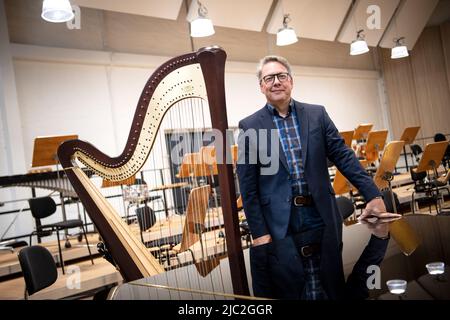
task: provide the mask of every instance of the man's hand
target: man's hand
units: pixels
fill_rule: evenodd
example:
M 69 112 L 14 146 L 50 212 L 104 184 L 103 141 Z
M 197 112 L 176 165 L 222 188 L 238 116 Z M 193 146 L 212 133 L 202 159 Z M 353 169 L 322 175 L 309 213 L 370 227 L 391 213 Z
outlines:
M 370 219 L 375 221 L 378 219 L 385 219 L 398 218 L 402 216 L 399 214 L 391 213 L 387 212 L 384 202 L 381 198 L 375 198 L 370 201 L 366 204 L 366 208 L 364 209 L 362 214 L 358 217 L 358 220 L 366 220 Z
M 401 218 L 402 216 L 398 214 L 386 212 L 386 208 L 383 200 L 379 198 L 375 198 L 368 202 L 362 214 L 358 218 L 359 222 L 366 225 L 372 234 L 380 238 L 386 238 L 389 234 L 389 222 L 392 222 Z
M 266 235 L 259 237 L 253 240 L 253 246 L 257 246 L 269 243 L 272 241 L 270 234 L 266 234 Z

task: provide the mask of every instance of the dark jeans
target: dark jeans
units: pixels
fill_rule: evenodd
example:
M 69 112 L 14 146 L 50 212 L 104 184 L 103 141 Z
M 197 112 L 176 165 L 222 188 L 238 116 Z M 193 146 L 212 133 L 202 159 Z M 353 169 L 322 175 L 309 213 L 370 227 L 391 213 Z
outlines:
M 300 251 L 301 247 L 308 244 L 320 242 L 322 235 L 322 230 L 316 230 L 290 236 L 280 240 L 273 240 L 271 243 L 250 248 L 250 258 L 252 278 L 254 295 L 258 297 L 265 297 L 279 299 L 308 299 L 308 294 L 305 295 L 305 284 L 311 282 L 311 279 L 315 279 L 319 278 L 319 274 L 313 275 L 307 272 L 312 270 L 319 271 L 320 257 L 320 253 L 315 253 L 313 257 L 308 258 L 302 257 Z M 315 268 L 304 269 L 304 259 L 314 259 Z M 307 288 L 312 287 L 308 285 Z

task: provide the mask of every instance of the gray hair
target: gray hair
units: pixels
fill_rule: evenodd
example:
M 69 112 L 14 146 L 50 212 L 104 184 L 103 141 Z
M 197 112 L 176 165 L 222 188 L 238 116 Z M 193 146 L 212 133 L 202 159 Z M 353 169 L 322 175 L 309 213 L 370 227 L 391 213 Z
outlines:
M 291 67 L 288 61 L 284 57 L 273 55 L 268 55 L 261 59 L 258 66 L 257 70 L 257 74 L 258 80 L 261 80 L 262 73 L 262 69 L 264 65 L 270 62 L 277 62 L 281 64 L 286 68 L 288 73 L 292 75 Z

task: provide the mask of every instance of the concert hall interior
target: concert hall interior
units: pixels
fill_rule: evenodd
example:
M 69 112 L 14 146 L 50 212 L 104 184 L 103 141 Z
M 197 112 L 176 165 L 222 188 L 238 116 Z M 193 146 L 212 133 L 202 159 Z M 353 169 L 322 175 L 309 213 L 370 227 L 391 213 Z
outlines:
M 238 173 L 239 122 L 264 107 L 267 99 L 261 91 L 265 81 L 281 84 L 283 72 L 274 77 L 258 79 L 256 71 L 260 59 L 270 54 L 285 57 L 292 66 L 293 100 L 324 106 L 343 140 L 381 192 L 387 211 L 401 214 L 401 219 L 391 222 L 389 243 L 380 266 L 369 270 L 368 299 L 391 300 L 450 300 L 450 0 L 199 0 L 106 0 L 0 0 L 0 300 L 83 299 L 187 299 L 262 299 L 253 292 L 250 255 L 253 239 L 245 211 L 247 197 L 242 197 Z M 367 204 L 363 196 L 328 158 L 329 187 L 319 191 L 336 197 L 342 224 L 342 259 L 344 276 L 349 276 L 371 236 L 371 229 L 357 219 Z M 193 30 L 198 17 L 212 20 L 214 34 L 198 37 Z M 292 44 L 280 45 L 282 28 L 297 32 Z M 403 280 L 407 291 L 393 289 L 391 280 Z M 369 51 L 358 52 L 361 42 L 367 43 Z M 60 11 L 50 12 L 52 4 Z

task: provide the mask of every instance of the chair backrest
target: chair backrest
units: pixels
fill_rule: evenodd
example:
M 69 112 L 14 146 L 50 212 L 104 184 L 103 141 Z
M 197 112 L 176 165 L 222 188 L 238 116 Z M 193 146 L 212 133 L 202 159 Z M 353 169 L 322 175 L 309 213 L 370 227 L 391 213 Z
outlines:
M 411 151 L 413 154 L 413 155 L 417 157 L 417 156 L 423 152 L 422 147 L 421 149 L 420 145 L 414 144 L 412 144 L 410 145 Z
M 446 141 L 446 138 L 444 134 L 440 133 L 436 133 L 434 136 L 434 142 Z
M 57 269 L 53 257 L 49 251 L 44 247 L 36 245 L 25 248 L 19 251 L 18 257 L 23 274 L 28 294 L 31 295 L 53 284 L 57 279 Z
M 55 213 L 56 211 L 56 203 L 51 197 L 47 196 L 45 197 L 41 197 L 28 199 L 29 204 L 30 208 L 32 214 L 35 219 L 42 219 L 47 217 Z
M 415 168 L 411 168 L 410 170 L 411 178 L 414 182 L 415 184 L 417 181 L 421 181 L 426 178 L 427 174 L 427 172 L 426 171 L 416 172 L 413 169 Z
M 338 209 L 344 221 L 347 218 L 352 215 L 355 209 L 353 204 L 351 200 L 345 197 L 339 197 L 335 199 L 338 207 Z
M 146 206 L 142 207 L 140 207 L 135 210 L 138 222 L 141 232 L 145 231 L 152 227 L 156 222 L 156 216 L 154 212 L 150 207 Z

